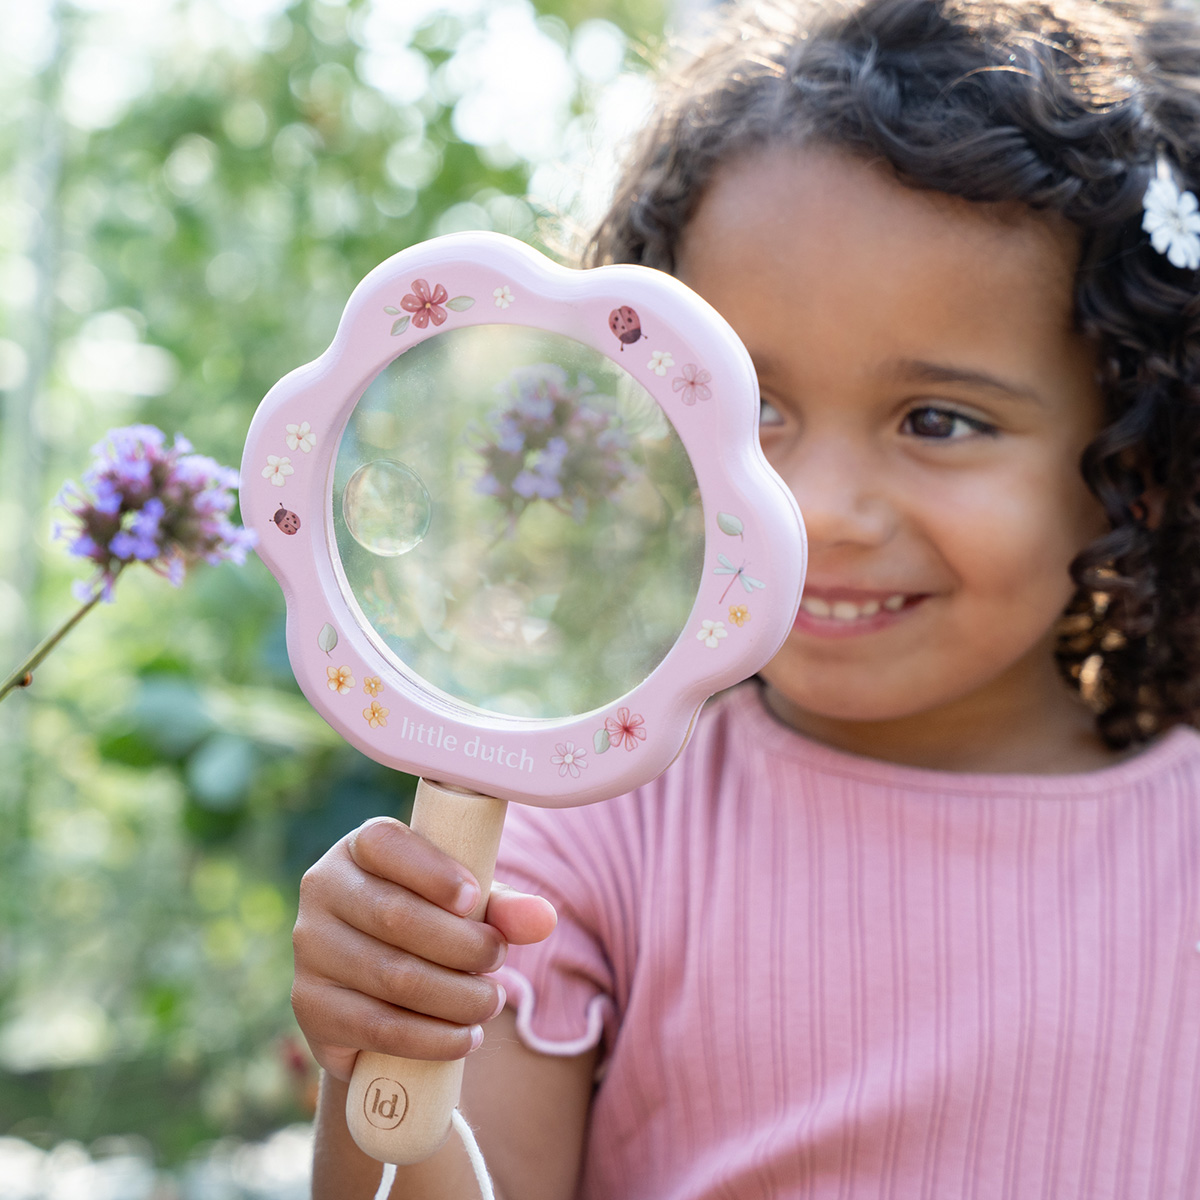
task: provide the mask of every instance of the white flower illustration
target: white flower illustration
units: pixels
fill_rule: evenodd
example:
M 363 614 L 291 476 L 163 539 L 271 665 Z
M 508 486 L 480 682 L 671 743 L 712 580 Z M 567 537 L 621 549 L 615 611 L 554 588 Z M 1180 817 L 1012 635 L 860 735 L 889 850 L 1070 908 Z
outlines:
M 669 368 L 674 366 L 674 359 L 669 351 L 653 351 L 650 360 L 647 365 L 648 369 L 652 371 L 659 376 L 665 376 Z
M 1160 254 L 1165 254 L 1173 266 L 1193 270 L 1200 266 L 1200 205 L 1195 194 L 1190 191 L 1181 191 L 1172 176 L 1166 160 L 1159 159 L 1156 176 L 1150 183 L 1144 195 L 1144 213 L 1142 228 L 1149 234 L 1153 248 Z
M 585 749 L 577 748 L 573 742 L 556 744 L 556 753 L 552 758 L 552 762 L 559 767 L 560 778 L 569 775 L 574 778 L 579 778 L 580 770 L 587 768 L 586 753 Z
M 298 424 L 287 424 L 286 429 L 287 434 L 286 441 L 288 446 L 292 451 L 299 450 L 308 454 L 316 445 L 316 438 L 308 422 L 306 421 Z
M 284 486 L 286 477 L 295 473 L 289 457 L 283 456 L 267 455 L 267 466 L 262 469 L 262 477 L 269 479 L 274 486 L 280 487 Z
M 703 641 L 708 648 L 718 648 L 721 639 L 727 638 L 728 634 L 723 621 L 706 620 L 702 621 L 701 631 L 697 635 L 697 639 Z
M 514 297 L 512 291 L 506 284 L 493 290 L 493 295 L 495 302 L 495 306 L 501 309 L 505 309 L 513 303 Z

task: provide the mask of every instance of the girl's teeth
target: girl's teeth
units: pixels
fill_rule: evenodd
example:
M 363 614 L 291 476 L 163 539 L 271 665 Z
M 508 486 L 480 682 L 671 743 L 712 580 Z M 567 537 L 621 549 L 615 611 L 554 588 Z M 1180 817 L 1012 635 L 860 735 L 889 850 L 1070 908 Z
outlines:
M 830 603 L 818 597 L 804 597 L 800 606 L 808 614 L 818 618 L 832 618 L 839 621 L 851 621 L 877 615 L 881 607 L 892 612 L 898 611 L 906 603 L 903 593 L 889 597 L 882 602 L 872 599 L 859 604 L 848 600 L 840 600 Z

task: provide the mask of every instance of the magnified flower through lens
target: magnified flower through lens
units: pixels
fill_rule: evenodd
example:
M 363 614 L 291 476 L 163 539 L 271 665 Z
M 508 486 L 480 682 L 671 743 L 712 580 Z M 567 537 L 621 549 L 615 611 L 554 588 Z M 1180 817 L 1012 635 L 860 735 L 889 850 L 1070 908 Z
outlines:
M 542 499 L 582 522 L 596 505 L 610 498 L 635 474 L 629 440 L 616 413 L 606 412 L 596 404 L 592 382 L 582 375 L 572 384 L 565 370 L 555 364 L 541 363 L 515 370 L 498 390 L 507 403 L 491 415 L 491 427 L 478 449 L 485 466 L 475 485 L 476 492 L 496 498 L 514 522 L 528 505 Z

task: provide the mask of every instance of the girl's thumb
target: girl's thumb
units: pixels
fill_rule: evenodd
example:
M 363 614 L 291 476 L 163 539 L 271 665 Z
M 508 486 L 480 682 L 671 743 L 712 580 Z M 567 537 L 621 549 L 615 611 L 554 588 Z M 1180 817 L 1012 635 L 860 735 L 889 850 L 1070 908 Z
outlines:
M 550 935 L 557 923 L 557 914 L 550 902 L 539 896 L 521 892 L 505 884 L 493 882 L 485 919 L 511 944 L 530 944 L 542 941 Z

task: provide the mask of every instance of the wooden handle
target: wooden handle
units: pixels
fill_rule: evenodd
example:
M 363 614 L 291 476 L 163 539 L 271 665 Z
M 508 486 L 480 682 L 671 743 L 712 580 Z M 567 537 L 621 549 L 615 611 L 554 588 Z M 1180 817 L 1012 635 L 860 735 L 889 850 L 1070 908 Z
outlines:
M 452 1111 L 458 1105 L 464 1061 L 408 1060 L 364 1050 L 357 1058 L 348 1094 L 346 1116 L 353 1139 L 365 1153 L 382 1162 L 409 1164 L 423 1161 L 439 1149 L 449 1135 Z M 468 868 L 480 884 L 483 896 L 469 918 L 481 921 L 487 905 L 507 802 L 469 792 L 446 789 L 423 779 L 418 783 L 410 827 Z

